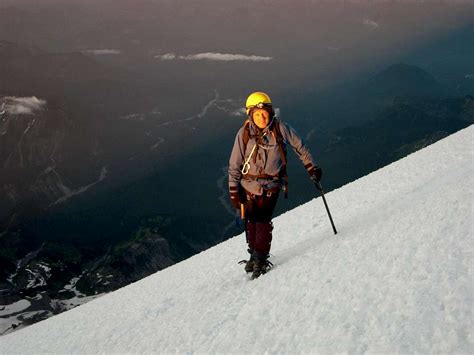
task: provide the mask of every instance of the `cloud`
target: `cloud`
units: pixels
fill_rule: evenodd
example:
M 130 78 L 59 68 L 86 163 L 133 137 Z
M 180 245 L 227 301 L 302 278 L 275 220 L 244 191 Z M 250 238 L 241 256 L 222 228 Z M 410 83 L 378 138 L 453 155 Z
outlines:
M 264 61 L 269 61 L 273 59 L 272 57 L 259 56 L 255 55 L 231 54 L 221 53 L 208 52 L 204 53 L 201 53 L 183 56 L 183 55 L 178 56 L 173 53 L 169 53 L 162 55 L 156 55 L 155 58 L 163 60 L 174 60 L 176 59 L 192 61 L 204 60 L 215 61 L 251 61 L 255 62 Z
M 368 19 L 365 19 L 362 21 L 363 25 L 373 28 L 374 29 L 375 29 L 379 28 L 379 24 L 376 22 L 372 20 Z
M 173 60 L 177 58 L 177 56 L 173 53 L 167 53 L 169 54 L 160 55 L 156 55 L 155 58 L 163 60 Z
M 95 55 L 114 55 L 121 54 L 121 50 L 113 49 L 96 49 L 94 50 L 87 50 L 83 51 L 83 52 Z
M 35 96 L 29 97 L 14 97 L 8 96 L 3 98 L 2 109 L 1 111 L 4 111 L 10 114 L 20 115 L 24 114 L 25 115 L 30 115 L 37 111 L 42 109 L 46 105 L 46 101 L 39 99 Z
M 179 58 L 186 60 L 203 60 L 224 61 L 267 61 L 272 60 L 272 57 L 267 57 L 252 55 L 233 54 L 213 53 L 201 53 L 193 55 L 183 56 Z
M 230 113 L 231 116 L 246 116 L 246 112 L 245 108 L 240 108 L 235 110 Z

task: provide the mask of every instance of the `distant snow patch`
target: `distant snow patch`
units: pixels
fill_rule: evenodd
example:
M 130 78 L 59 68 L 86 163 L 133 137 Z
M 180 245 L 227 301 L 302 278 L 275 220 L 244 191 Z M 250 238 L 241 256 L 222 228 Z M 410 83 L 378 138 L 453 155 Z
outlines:
M 143 114 L 137 113 L 132 113 L 134 114 L 130 114 L 122 116 L 118 119 L 125 120 L 130 120 L 143 121 L 145 118 Z
M 376 22 L 372 20 L 368 19 L 363 19 L 362 24 L 363 22 L 363 25 L 370 27 L 373 29 L 375 29 L 379 28 L 379 24 Z
M 208 52 L 204 53 L 201 53 L 189 55 L 179 55 L 179 56 L 174 53 L 169 53 L 162 55 L 156 55 L 155 58 L 163 60 L 175 60 L 175 59 L 196 61 L 198 60 L 221 61 L 252 61 L 256 62 L 263 61 L 269 61 L 273 59 L 273 57 L 260 56 L 254 55 L 235 54 L 221 53 Z
M 113 49 L 95 49 L 91 50 L 86 50 L 82 52 L 85 53 L 96 55 L 116 55 L 121 54 L 121 50 Z
M 28 320 L 32 320 L 36 317 L 47 318 L 53 316 L 53 313 L 49 311 L 48 311 L 38 310 L 40 311 L 35 311 L 25 312 L 20 315 L 17 317 L 17 321 L 21 321 L 23 322 Z
M 154 150 L 155 149 L 161 144 L 166 141 L 163 138 L 159 137 L 159 140 L 154 144 L 150 147 L 150 150 Z
M 0 317 L 3 316 L 21 312 L 25 310 L 32 305 L 31 304 L 30 302 L 24 299 L 7 305 L 3 305 L 1 309 L 0 310 Z
M 71 190 L 65 186 L 63 186 L 64 189 L 65 195 L 49 205 L 49 207 L 57 204 L 62 203 L 67 200 L 74 196 L 79 195 L 85 192 L 91 188 L 92 187 L 104 180 L 107 176 L 108 171 L 107 167 L 103 166 L 99 178 L 95 181 L 88 185 L 79 188 L 75 190 Z
M 0 99 L 3 101 L 2 106 L 2 114 L 7 113 L 17 115 L 29 115 L 33 114 L 37 111 L 41 110 L 47 103 L 45 100 L 39 99 L 35 96 L 29 97 L 21 97 L 7 96 Z
M 215 95 L 214 98 L 209 101 L 202 109 L 198 114 L 186 118 L 182 121 L 190 121 L 196 119 L 200 119 L 204 117 L 207 113 L 210 108 L 218 101 L 219 97 L 219 93 L 215 90 L 214 91 Z

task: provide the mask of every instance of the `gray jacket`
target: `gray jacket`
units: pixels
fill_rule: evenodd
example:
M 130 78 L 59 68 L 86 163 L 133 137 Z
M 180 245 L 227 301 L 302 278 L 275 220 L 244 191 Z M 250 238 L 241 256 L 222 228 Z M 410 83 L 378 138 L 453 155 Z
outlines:
M 270 128 L 271 124 L 263 130 L 263 144 L 257 144 L 254 136 L 258 129 L 251 120 L 249 124 L 250 133 L 250 137 L 245 148 L 243 142 L 244 126 L 239 130 L 236 136 L 229 162 L 228 177 L 229 175 L 229 190 L 235 190 L 241 184 L 245 190 L 256 195 L 260 195 L 266 190 L 282 186 L 282 181 L 278 176 L 283 166 L 283 162 L 276 138 L 273 132 Z M 309 151 L 302 140 L 291 126 L 278 120 L 280 130 L 285 146 L 290 145 L 308 171 L 316 165 Z M 254 177 L 263 174 L 275 177 L 270 177 L 257 179 Z

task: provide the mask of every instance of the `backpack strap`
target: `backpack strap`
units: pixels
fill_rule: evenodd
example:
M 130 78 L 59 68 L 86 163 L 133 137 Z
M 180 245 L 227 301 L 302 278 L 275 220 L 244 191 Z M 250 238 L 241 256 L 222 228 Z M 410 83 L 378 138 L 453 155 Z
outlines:
M 283 187 L 285 199 L 289 198 L 288 197 L 288 186 L 287 163 L 287 152 L 285 148 L 285 142 L 281 132 L 280 125 L 280 121 L 275 118 L 271 128 L 274 133 L 278 146 L 283 164 L 282 168 L 280 171 L 280 177 L 283 181 Z
M 281 132 L 280 125 L 280 121 L 275 118 L 273 123 L 273 127 L 271 127 L 275 135 L 281 156 L 284 165 L 286 166 L 287 162 L 287 152 L 285 148 L 285 142 Z
M 244 123 L 243 127 L 244 127 L 242 139 L 243 140 L 244 150 L 245 152 L 245 147 L 246 147 L 248 142 L 250 138 L 250 130 L 249 126 L 250 122 L 248 118 Z

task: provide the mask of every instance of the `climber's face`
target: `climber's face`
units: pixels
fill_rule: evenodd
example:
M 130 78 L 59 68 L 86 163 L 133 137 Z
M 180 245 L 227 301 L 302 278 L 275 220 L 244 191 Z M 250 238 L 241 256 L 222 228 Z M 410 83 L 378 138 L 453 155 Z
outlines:
M 253 112 L 252 117 L 252 118 L 254 122 L 260 129 L 265 129 L 263 128 L 267 127 L 270 122 L 270 116 L 269 112 L 264 109 L 258 109 Z

